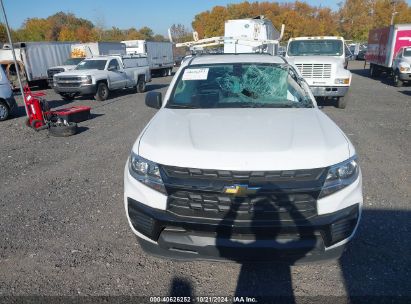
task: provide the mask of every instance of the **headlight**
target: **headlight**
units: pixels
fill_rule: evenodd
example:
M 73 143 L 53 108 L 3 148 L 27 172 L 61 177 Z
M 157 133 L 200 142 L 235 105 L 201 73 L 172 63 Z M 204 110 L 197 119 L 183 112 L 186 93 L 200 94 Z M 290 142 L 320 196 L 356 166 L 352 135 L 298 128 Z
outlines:
M 411 69 L 409 66 L 400 66 L 400 72 L 409 72 Z
M 92 77 L 88 75 L 86 76 L 82 76 L 81 79 L 82 84 L 91 84 L 92 82 Z
M 348 78 L 339 78 L 335 79 L 335 84 L 349 84 L 350 79 Z
M 340 190 L 353 183 L 357 178 L 359 174 L 359 169 L 356 156 L 355 156 L 341 163 L 331 166 L 328 171 L 322 190 L 319 196 L 321 198 L 327 196 Z
M 162 193 L 167 194 L 166 190 L 163 183 L 158 165 L 154 163 L 139 156 L 132 152 L 129 161 L 129 171 L 132 176 L 139 181 L 144 184 L 151 188 L 156 190 Z

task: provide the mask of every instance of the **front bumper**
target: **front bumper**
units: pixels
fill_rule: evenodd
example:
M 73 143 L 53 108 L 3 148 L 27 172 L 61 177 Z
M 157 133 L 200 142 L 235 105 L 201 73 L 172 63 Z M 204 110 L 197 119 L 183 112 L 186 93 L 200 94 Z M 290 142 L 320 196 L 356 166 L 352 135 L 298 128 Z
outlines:
M 88 95 L 95 94 L 96 92 L 96 85 L 92 84 L 93 85 L 84 85 L 76 87 L 65 87 L 53 86 L 54 91 L 57 93 L 75 93 L 81 95 Z
M 399 73 L 399 79 L 403 81 L 411 81 L 411 73 Z
M 312 92 L 315 97 L 341 97 L 345 96 L 348 91 L 349 87 L 349 86 L 344 87 L 340 86 L 310 86 L 310 88 Z
M 193 259 L 244 261 L 284 261 L 292 264 L 302 262 L 332 259 L 338 258 L 344 250 L 344 245 L 341 241 L 351 238 L 357 226 L 360 216 L 360 210 L 357 204 L 331 214 L 319 216 L 296 224 L 292 222 L 284 223 L 266 221 L 262 222 L 228 221 L 213 221 L 209 219 L 193 218 L 182 218 L 167 211 L 163 211 L 148 207 L 128 197 L 128 214 L 131 225 L 135 230 L 144 235 L 146 239 L 138 238 L 143 249 L 157 256 L 188 260 Z

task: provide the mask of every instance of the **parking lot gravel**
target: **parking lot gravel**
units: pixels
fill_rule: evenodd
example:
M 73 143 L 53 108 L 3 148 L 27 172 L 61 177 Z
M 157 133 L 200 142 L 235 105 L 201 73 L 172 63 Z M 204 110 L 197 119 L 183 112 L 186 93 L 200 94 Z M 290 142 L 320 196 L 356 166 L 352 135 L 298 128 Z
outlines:
M 24 108 L 20 97 L 17 116 L 0 124 L 0 296 L 21 295 L 41 295 L 56 296 L 91 295 L 164 296 L 168 295 L 221 296 L 245 295 L 252 296 L 293 296 L 296 300 L 311 296 L 337 297 L 354 301 L 359 296 L 411 296 L 411 236 L 411 185 L 410 181 L 411 163 L 411 86 L 396 89 L 388 78 L 371 79 L 363 68 L 363 62 L 349 62 L 353 77 L 349 103 L 345 111 L 323 102 L 323 111 L 332 118 L 349 137 L 357 149 L 363 175 L 365 203 L 359 230 L 340 261 L 292 266 L 272 264 L 247 264 L 200 262 L 179 262 L 152 257 L 142 251 L 128 225 L 123 204 L 123 170 L 133 142 L 156 111 L 144 105 L 144 95 L 121 91 L 102 103 L 82 97 L 68 104 L 51 90 L 47 90 L 46 98 L 52 108 L 73 105 L 87 105 L 92 107 L 93 118 L 80 124 L 80 133 L 66 138 L 50 137 L 47 131 L 36 132 L 25 126 Z M 172 77 L 155 78 L 146 89 L 165 92 Z

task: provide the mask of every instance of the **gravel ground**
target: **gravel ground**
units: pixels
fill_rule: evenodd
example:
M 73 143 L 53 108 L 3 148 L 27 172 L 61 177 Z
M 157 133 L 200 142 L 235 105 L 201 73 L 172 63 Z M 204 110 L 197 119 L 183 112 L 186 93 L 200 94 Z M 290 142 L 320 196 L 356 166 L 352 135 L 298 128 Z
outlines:
M 148 296 L 171 295 L 229 295 L 240 294 L 254 296 L 266 295 L 323 296 L 339 296 L 354 299 L 358 296 L 376 296 L 411 295 L 410 271 L 410 232 L 411 112 L 410 105 L 411 87 L 394 88 L 388 79 L 371 79 L 362 68 L 364 62 L 350 62 L 350 67 L 354 73 L 349 106 L 344 111 L 327 105 L 323 109 L 350 137 L 357 149 L 363 172 L 365 203 L 362 221 L 357 235 L 340 261 L 295 266 L 263 265 L 243 265 L 231 263 L 177 262 L 155 258 L 143 253 L 127 224 L 122 198 L 123 185 L 122 176 L 124 165 L 134 140 L 155 112 L 144 105 L 144 94 L 120 93 L 101 103 L 86 99 L 76 100 L 69 105 L 92 105 L 93 119 L 81 123 L 81 133 L 68 138 L 49 137 L 47 131 L 35 132 L 24 125 L 24 108 L 20 107 L 18 117 L 0 123 L 0 295 L 144 295 Z M 147 89 L 165 92 L 171 77 L 154 79 Z M 49 89 L 46 97 L 53 108 L 67 105 Z

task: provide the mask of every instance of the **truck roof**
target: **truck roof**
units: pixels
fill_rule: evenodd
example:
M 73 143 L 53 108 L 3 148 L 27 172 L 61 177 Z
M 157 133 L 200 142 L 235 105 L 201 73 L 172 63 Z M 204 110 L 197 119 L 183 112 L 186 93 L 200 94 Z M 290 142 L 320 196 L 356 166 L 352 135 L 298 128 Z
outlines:
M 201 64 L 230 63 L 277 63 L 281 64 L 282 63 L 286 63 L 285 59 L 279 56 L 274 56 L 267 54 L 244 54 L 238 53 L 240 54 L 221 54 L 209 55 L 193 56 L 193 59 L 187 60 L 186 59 L 186 63 L 195 64 Z
M 334 40 L 344 40 L 344 38 L 340 36 L 313 36 L 311 37 L 298 37 L 290 38 L 289 41 L 298 40 L 311 40 L 309 39 L 317 40 L 321 39 Z

